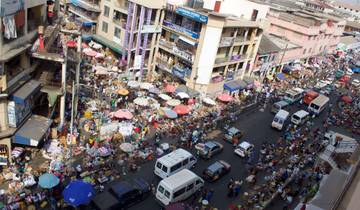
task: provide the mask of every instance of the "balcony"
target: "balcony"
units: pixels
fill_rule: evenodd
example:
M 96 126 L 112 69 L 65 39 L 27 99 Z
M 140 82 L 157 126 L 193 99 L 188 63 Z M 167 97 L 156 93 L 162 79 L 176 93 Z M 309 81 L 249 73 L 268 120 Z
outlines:
M 198 33 L 181 26 L 175 24 L 169 21 L 165 20 L 163 22 L 163 26 L 175 32 L 180 33 L 183 35 L 184 35 L 193 39 L 198 39 L 200 36 L 200 34 Z
M 161 47 L 163 49 L 169 52 L 182 59 L 191 63 L 193 62 L 193 54 L 178 47 L 175 43 L 169 42 L 165 40 L 161 40 L 160 39 L 159 44 Z
M 71 3 L 75 6 L 80 7 L 88 11 L 95 12 L 96 12 L 100 13 L 101 11 L 98 0 L 71 0 Z
M 232 55 L 234 56 L 229 57 L 231 56 L 217 58 L 215 59 L 215 63 L 214 67 L 218 67 L 222 66 L 227 65 L 235 64 L 241 61 L 246 59 L 246 55 Z
M 126 27 L 126 19 L 116 18 L 114 16 L 113 21 L 114 23 L 119 26 L 123 29 L 127 28 Z
M 222 37 L 220 43 L 219 42 L 219 47 L 228 47 L 233 45 L 234 41 L 234 37 Z
M 96 23 L 97 21 L 98 15 L 92 12 L 89 12 L 80 8 L 77 8 L 73 6 L 70 6 L 69 9 L 70 12 L 82 18 L 87 21 Z

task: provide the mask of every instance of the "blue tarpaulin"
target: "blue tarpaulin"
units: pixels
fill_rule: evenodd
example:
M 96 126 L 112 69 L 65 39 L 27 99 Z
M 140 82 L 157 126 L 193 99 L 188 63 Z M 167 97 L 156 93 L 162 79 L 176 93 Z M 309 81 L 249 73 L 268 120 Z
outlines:
M 360 67 L 354 66 L 351 70 L 355 73 L 360 73 Z
M 12 99 L 15 103 L 23 105 L 29 105 L 27 104 L 26 104 L 26 100 L 32 95 L 37 92 L 41 90 L 40 82 L 39 82 L 35 80 L 31 80 L 25 84 L 18 90 L 12 95 Z
M 243 82 L 245 81 L 239 80 L 235 80 L 224 84 L 224 89 L 229 91 L 231 92 L 239 90 L 244 89 L 247 87 L 247 83 Z
M 25 123 L 15 134 L 13 138 L 13 143 L 31 146 L 37 147 L 42 140 L 43 140 L 47 133 L 52 123 L 52 120 L 42 116 L 36 115 L 32 115 Z
M 277 78 L 281 80 L 285 80 L 286 78 L 284 74 L 282 73 L 278 73 L 276 76 Z

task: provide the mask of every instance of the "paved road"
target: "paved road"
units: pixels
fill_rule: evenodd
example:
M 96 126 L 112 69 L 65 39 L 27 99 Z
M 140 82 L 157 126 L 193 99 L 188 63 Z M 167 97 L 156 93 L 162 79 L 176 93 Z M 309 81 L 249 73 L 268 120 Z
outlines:
M 232 165 L 232 169 L 230 173 L 223 177 L 218 181 L 214 183 L 206 183 L 205 186 L 208 189 L 214 189 L 215 193 L 213 199 L 211 200 L 211 204 L 219 209 L 227 209 L 228 205 L 232 203 L 238 203 L 240 199 L 230 198 L 226 197 L 227 191 L 227 184 L 230 178 L 243 180 L 248 176 L 245 161 L 233 153 L 233 146 L 230 144 L 223 141 L 221 135 L 217 139 L 224 144 L 224 151 L 220 154 L 207 161 L 200 160 L 193 171 L 200 176 L 202 172 L 208 165 L 217 160 L 224 160 L 228 162 Z M 280 136 L 282 133 L 271 128 L 270 125 L 274 116 L 269 110 L 270 106 L 267 106 L 264 112 L 262 112 L 257 109 L 241 114 L 239 119 L 234 126 L 246 132 L 242 140 L 247 140 L 255 145 L 255 150 L 258 154 L 262 141 L 275 142 Z M 127 175 L 130 176 L 142 177 L 151 182 L 156 181 L 156 186 L 158 182 L 160 180 L 153 175 L 154 161 L 142 165 L 140 170 L 136 173 Z M 154 196 L 150 196 L 144 201 L 138 204 L 129 209 L 160 209 L 160 207 L 157 203 Z M 314 127 L 318 127 L 322 125 L 322 122 L 325 116 L 325 110 L 319 117 L 315 119 L 315 123 Z M 299 105 L 291 105 L 290 110 L 291 114 L 300 109 Z M 281 204 L 277 203 L 269 207 L 269 209 L 278 209 Z M 241 195 L 246 187 L 246 183 L 242 188 Z M 335 130 L 343 130 L 340 128 L 335 128 Z M 336 98 L 332 96 L 332 100 L 336 100 Z M 192 154 L 196 154 L 193 150 Z

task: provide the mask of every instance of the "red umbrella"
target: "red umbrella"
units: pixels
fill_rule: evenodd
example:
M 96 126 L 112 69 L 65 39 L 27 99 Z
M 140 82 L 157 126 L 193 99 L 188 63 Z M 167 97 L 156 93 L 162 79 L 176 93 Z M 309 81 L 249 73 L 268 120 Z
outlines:
M 220 101 L 225 102 L 229 102 L 233 100 L 233 97 L 230 95 L 226 93 L 224 93 L 222 94 L 217 97 Z
M 82 48 L 88 48 L 89 46 L 88 47 L 87 43 L 83 42 L 82 44 Z
M 114 113 L 114 117 L 121 119 L 127 119 L 129 120 L 133 118 L 133 117 L 132 113 L 125 109 L 121 109 L 119 110 Z
M 77 44 L 75 41 L 71 40 L 67 42 L 67 46 L 70 47 L 76 47 L 76 43 Z
M 168 84 L 167 84 L 165 88 L 165 90 L 167 93 L 171 93 L 175 92 L 176 88 L 175 86 Z
M 175 106 L 173 110 L 175 112 L 179 115 L 183 115 L 188 114 L 191 110 L 191 108 L 189 106 L 180 104 L 180 105 Z
M 352 98 L 349 96 L 343 95 L 345 96 L 342 96 L 341 100 L 344 102 L 349 104 L 352 103 Z

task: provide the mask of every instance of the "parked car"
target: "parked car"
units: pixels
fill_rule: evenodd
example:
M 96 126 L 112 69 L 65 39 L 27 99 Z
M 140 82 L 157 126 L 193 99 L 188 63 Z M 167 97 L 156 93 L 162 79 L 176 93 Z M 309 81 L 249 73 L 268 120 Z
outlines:
M 139 178 L 135 178 L 130 182 L 125 181 L 112 183 L 109 192 L 115 196 L 118 200 L 120 204 L 120 208 L 118 209 L 124 209 L 128 207 L 132 206 L 140 202 L 146 198 L 150 193 L 151 189 L 149 183 L 148 183 L 143 179 Z
M 223 160 L 220 160 L 215 162 L 206 168 L 203 172 L 203 179 L 209 182 L 213 182 L 217 180 L 226 174 L 231 170 L 231 165 Z
M 238 129 L 234 127 L 231 127 L 225 130 L 224 140 L 228 142 L 233 143 L 234 138 L 237 138 L 235 139 L 240 140 L 244 134 L 243 131 L 241 131 Z
M 242 142 L 235 148 L 234 153 L 240 156 L 241 157 L 246 157 L 250 155 L 254 148 L 254 145 L 249 143 L 250 142 L 244 141 Z
M 360 81 L 357 79 L 354 79 L 354 81 L 353 79 L 351 83 L 354 87 L 359 88 L 360 86 Z
M 204 143 L 199 143 L 195 145 L 195 148 L 198 152 L 199 150 L 200 157 L 204 158 L 205 159 L 209 159 L 213 156 L 219 153 L 223 150 L 223 145 L 220 143 L 216 141 L 208 141 Z

